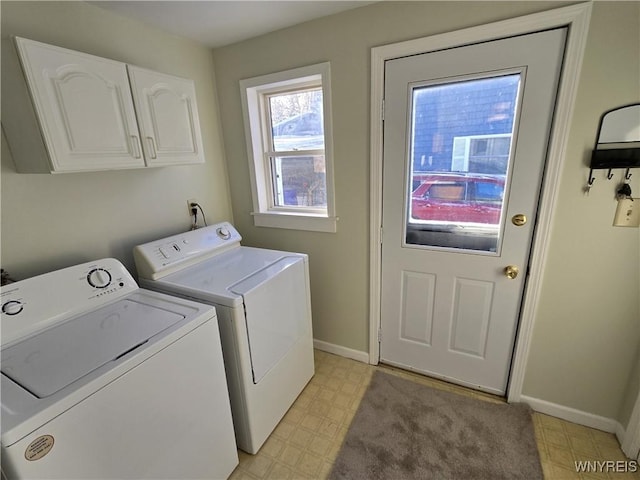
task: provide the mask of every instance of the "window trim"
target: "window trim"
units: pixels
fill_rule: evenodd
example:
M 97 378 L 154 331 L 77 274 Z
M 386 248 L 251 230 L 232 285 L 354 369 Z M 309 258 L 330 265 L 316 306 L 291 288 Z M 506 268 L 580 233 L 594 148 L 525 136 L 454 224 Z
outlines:
M 241 80 L 240 85 L 246 143 L 252 192 L 253 208 L 252 214 L 256 226 L 336 233 L 338 217 L 335 212 L 333 166 L 333 145 L 331 103 L 330 62 L 325 62 L 312 65 Z M 265 156 L 270 137 L 263 120 L 265 116 L 263 96 L 275 93 L 308 88 L 319 85 L 323 90 L 323 103 L 325 175 L 327 203 L 326 212 L 319 212 L 317 208 L 286 208 L 270 205 L 271 201 L 269 186 L 271 171 Z

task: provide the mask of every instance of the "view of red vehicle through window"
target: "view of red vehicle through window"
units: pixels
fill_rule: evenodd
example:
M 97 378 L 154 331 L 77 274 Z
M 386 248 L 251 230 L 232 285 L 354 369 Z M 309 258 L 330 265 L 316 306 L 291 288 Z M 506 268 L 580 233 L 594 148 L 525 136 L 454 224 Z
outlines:
M 424 174 L 414 175 L 413 180 L 414 187 L 412 194 L 410 213 L 410 223 L 416 223 L 476 223 L 488 226 L 493 225 L 497 227 L 500 221 L 505 180 L 503 175 L 455 174 Z

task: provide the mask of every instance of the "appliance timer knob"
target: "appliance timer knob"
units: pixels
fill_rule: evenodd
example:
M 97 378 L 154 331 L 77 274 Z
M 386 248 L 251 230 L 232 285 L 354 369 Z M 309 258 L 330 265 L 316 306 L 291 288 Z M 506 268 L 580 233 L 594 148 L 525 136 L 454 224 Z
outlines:
M 95 268 L 89 272 L 87 276 L 87 280 L 90 285 L 95 288 L 105 288 L 110 285 L 112 278 L 110 273 L 106 270 L 102 268 Z
M 227 240 L 231 238 L 231 232 L 225 227 L 219 227 L 216 231 L 217 235 L 223 240 Z
M 10 300 L 12 301 L 8 301 L 2 305 L 2 312 L 8 315 L 16 315 L 23 310 L 24 306 L 21 301 L 14 300 Z

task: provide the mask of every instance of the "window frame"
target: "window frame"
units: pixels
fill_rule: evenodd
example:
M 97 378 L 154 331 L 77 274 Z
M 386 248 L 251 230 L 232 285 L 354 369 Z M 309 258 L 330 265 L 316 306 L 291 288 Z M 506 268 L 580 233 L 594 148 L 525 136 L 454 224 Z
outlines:
M 333 154 L 331 102 L 330 67 L 329 61 L 312 65 L 241 80 L 240 85 L 244 125 L 251 182 L 253 206 L 252 215 L 256 226 L 336 233 L 337 229 L 337 218 L 335 210 L 333 170 Z M 276 206 L 272 182 L 273 174 L 271 159 L 273 147 L 270 132 L 270 117 L 268 111 L 268 96 L 276 94 L 307 90 L 318 87 L 322 89 L 323 99 L 324 143 L 325 176 L 327 204 L 326 209 L 315 207 L 293 206 Z M 318 154 L 319 150 L 300 150 L 299 154 L 313 156 Z

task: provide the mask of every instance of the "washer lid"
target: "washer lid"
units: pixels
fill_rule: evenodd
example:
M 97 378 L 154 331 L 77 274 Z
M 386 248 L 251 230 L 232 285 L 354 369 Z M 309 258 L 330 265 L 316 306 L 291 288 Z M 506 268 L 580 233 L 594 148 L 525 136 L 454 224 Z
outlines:
M 146 343 L 150 338 L 184 319 L 184 315 L 159 308 L 127 298 L 89 313 L 54 326 L 3 350 L 1 355 L 2 373 L 37 397 L 42 398 L 49 396 L 109 362 L 116 360 Z

